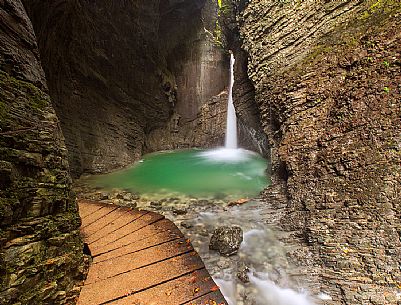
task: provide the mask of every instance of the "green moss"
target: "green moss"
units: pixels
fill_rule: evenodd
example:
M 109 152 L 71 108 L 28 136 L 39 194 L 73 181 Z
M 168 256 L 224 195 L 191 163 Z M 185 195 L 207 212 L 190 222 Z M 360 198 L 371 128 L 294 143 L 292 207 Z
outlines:
M 15 208 L 19 203 L 18 199 L 15 198 L 15 194 L 11 194 L 11 197 L 9 198 L 0 198 L 0 220 L 1 218 L 3 222 L 4 220 L 4 219 L 12 217 L 13 213 L 13 211 Z
M 317 45 L 316 47 L 312 49 L 310 53 L 307 55 L 303 61 L 303 64 L 306 64 L 315 62 L 320 56 L 331 52 L 332 48 L 331 46 L 323 45 Z
M 221 27 L 218 21 L 217 19 L 213 35 L 214 41 L 215 44 L 220 47 L 223 47 L 223 36 Z
M 323 38 L 318 45 L 314 47 L 296 67 L 291 70 L 295 74 L 306 72 L 307 67 L 314 65 L 318 65 L 324 55 L 331 53 L 345 53 L 350 49 L 354 49 L 363 44 L 374 46 L 375 42 L 373 41 L 368 41 L 362 42 L 361 39 L 368 31 L 374 39 L 374 35 L 381 35 L 383 27 L 386 23 L 397 18 L 401 11 L 401 2 L 398 0 L 371 0 L 366 2 L 366 9 L 361 16 L 357 16 L 348 23 L 337 27 L 335 31 L 328 37 Z M 374 61 L 373 57 L 367 57 L 368 63 L 373 63 Z M 387 61 L 383 62 L 384 67 L 389 67 L 389 63 Z
M 380 19 L 388 15 L 393 13 L 397 13 L 401 12 L 401 2 L 398 0 L 372 0 L 368 2 L 368 7 L 366 11 L 364 11 L 358 19 L 362 21 L 367 21 L 370 19 Z
M 36 110 L 42 110 L 49 106 L 49 98 L 47 94 L 42 91 L 34 85 L 28 82 L 17 79 L 11 76 L 3 71 L 0 71 L 0 88 L 9 88 L 12 90 L 17 90 L 25 93 L 25 97 L 28 99 L 30 107 Z M 7 111 L 4 100 L 0 104 L 0 118 L 5 115 L 6 115 Z
M 222 0 L 218 0 L 218 7 L 219 5 L 218 16 L 226 15 L 225 16 L 229 15 L 232 11 L 232 6 L 231 2 L 222 3 L 224 2 Z

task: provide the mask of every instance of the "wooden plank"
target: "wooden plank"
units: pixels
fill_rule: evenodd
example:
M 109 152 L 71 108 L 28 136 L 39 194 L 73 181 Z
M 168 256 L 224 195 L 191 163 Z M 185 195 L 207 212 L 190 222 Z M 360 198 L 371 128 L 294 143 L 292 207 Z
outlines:
M 224 298 L 220 291 L 214 291 L 185 303 L 177 303 L 177 305 L 228 305 L 228 304 Z
M 82 230 L 86 236 L 90 236 L 95 233 L 100 231 L 108 225 L 112 223 L 128 212 L 119 209 L 115 209 L 115 210 L 100 219 L 99 220 L 88 225 L 85 224 L 85 221 L 82 222 L 83 230 Z
M 137 231 L 141 236 L 141 238 L 137 240 L 127 240 L 128 244 L 125 244 L 118 248 L 115 244 L 107 245 L 111 248 L 104 248 L 105 252 L 93 258 L 93 264 L 100 262 L 116 257 L 135 252 L 151 247 L 161 243 L 161 241 L 166 242 L 179 239 L 184 236 L 182 234 L 179 230 L 171 221 L 165 219 L 156 223 L 165 223 L 164 227 L 165 231 L 155 231 L 155 225 L 149 226 Z
M 153 212 L 141 211 L 110 205 L 79 202 L 81 215 L 87 215 L 82 220 L 83 226 L 81 230 L 94 258 L 79 298 L 78 305 L 102 305 L 106 304 L 129 305 L 136 304 L 151 305 L 204 305 L 227 304 L 217 287 L 205 268 L 203 263 L 188 240 L 184 239 L 179 229 L 170 221 L 166 219 L 161 215 Z M 220 303 L 206 303 L 213 300 Z
M 126 237 L 131 234 L 159 220 L 164 219 L 164 216 L 154 213 L 150 212 L 135 220 L 135 221 L 131 222 L 124 226 L 112 232 L 101 239 L 97 240 L 94 242 L 89 242 L 90 247 L 93 255 L 96 255 L 96 253 L 103 253 L 102 249 L 107 245 Z
M 79 214 L 82 220 L 83 219 L 101 208 L 102 208 L 106 205 L 102 203 L 84 201 L 80 201 L 79 204 Z
M 195 251 L 194 252 L 182 255 L 154 264 L 138 269 L 133 270 L 129 272 L 88 285 L 83 286 L 78 303 L 80 305 L 97 305 L 124 297 L 144 290 L 197 270 L 203 269 L 204 265 Z
M 95 256 L 115 250 L 126 246 L 134 242 L 139 242 L 144 239 L 156 234 L 159 234 L 160 232 L 164 232 L 168 235 L 173 235 L 171 236 L 177 235 L 182 236 L 182 232 L 176 232 L 179 231 L 177 227 L 168 220 L 162 219 L 150 225 L 145 226 L 138 230 L 117 240 L 104 245 L 100 249 L 94 248 L 94 252 L 91 253 Z M 168 222 L 171 225 L 167 225 Z M 173 226 L 176 228 L 171 228 Z
M 87 243 L 92 243 L 104 238 L 108 235 L 117 230 L 134 221 L 148 213 L 147 211 L 129 210 L 124 210 L 120 212 L 120 216 L 112 221 L 111 221 L 105 226 L 92 224 L 82 229 L 82 233 L 87 237 L 86 240 Z M 106 221 L 109 220 L 112 215 L 108 215 L 108 217 L 105 217 Z
M 145 266 L 159 262 L 185 253 L 194 251 L 191 245 L 185 239 L 181 238 L 182 239 L 175 240 L 136 252 L 117 257 L 101 262 L 92 265 L 89 271 L 85 284 L 91 284 L 95 282 L 109 278 L 128 271 L 141 268 Z
M 199 296 L 202 296 L 209 293 L 218 288 L 210 276 L 206 269 L 200 269 L 202 270 L 195 271 L 178 278 L 145 290 L 131 295 L 115 301 L 109 304 L 116 305 L 148 304 L 161 305 L 173 305 L 182 304 L 190 301 Z
M 83 219 L 81 228 L 82 227 L 84 229 L 91 224 L 97 221 L 108 214 L 109 214 L 118 208 L 115 206 L 105 206 L 100 209 L 89 215 L 85 218 Z

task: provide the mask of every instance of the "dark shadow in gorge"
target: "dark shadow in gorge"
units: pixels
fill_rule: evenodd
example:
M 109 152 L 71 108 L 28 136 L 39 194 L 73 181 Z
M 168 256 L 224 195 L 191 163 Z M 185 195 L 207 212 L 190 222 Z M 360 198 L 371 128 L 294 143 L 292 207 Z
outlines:
M 73 175 L 78 176 L 82 173 L 100 173 L 123 167 L 139 159 L 144 152 L 197 146 L 210 147 L 223 143 L 224 135 L 226 98 L 225 91 L 228 81 L 228 63 L 225 51 L 216 45 L 214 35 L 217 17 L 217 3 L 211 0 L 149 1 L 144 2 L 126 1 L 118 4 L 105 0 L 90 2 L 81 0 L 55 1 L 24 0 L 25 6 L 34 26 L 51 97 L 62 127 L 69 153 L 69 163 Z M 262 140 L 254 135 L 260 124 L 253 103 L 253 89 L 246 84 L 244 90 L 239 90 L 238 103 L 241 136 L 244 146 L 264 153 L 264 139 L 262 150 L 254 142 Z M 244 62 L 239 58 L 236 71 L 240 76 Z
M 175 100 L 175 78 L 167 69 L 166 56 L 175 45 L 191 34 L 192 28 L 199 24 L 201 7 L 204 1 L 169 1 L 167 6 L 159 4 L 159 1 L 148 1 L 141 3 L 130 1 L 116 4 L 109 1 L 90 2 L 77 0 L 71 1 L 44 1 L 26 0 L 24 4 L 33 23 L 38 40 L 42 61 L 48 81 L 51 96 L 63 129 L 69 153 L 69 159 L 72 172 L 77 175 L 83 172 L 103 172 L 129 164 L 141 156 L 146 133 L 156 128 L 163 126 L 172 113 Z M 171 20 L 180 20 L 176 27 L 170 25 Z

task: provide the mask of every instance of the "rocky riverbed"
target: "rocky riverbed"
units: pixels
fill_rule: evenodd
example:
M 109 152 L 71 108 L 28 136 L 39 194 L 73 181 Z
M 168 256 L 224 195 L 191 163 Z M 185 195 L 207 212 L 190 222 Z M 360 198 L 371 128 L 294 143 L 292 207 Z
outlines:
M 108 190 L 96 188 L 86 183 L 85 179 L 75 182 L 75 190 L 79 199 L 84 199 L 154 211 L 164 215 L 168 219 L 172 220 L 191 241 L 195 249 L 200 255 L 209 271 L 223 291 L 230 305 L 282 304 L 289 305 L 326 304 L 323 299 L 330 300 L 329 293 L 321 290 L 313 281 L 313 276 L 305 277 L 305 272 L 296 267 L 296 255 L 308 255 L 291 233 L 281 231 L 277 224 L 281 210 L 277 201 L 273 206 L 258 198 L 250 200 L 246 198 L 231 202 L 224 199 L 200 199 L 180 196 L 158 199 L 151 199 L 127 191 L 116 189 Z M 228 238 L 230 242 L 224 246 L 224 238 Z

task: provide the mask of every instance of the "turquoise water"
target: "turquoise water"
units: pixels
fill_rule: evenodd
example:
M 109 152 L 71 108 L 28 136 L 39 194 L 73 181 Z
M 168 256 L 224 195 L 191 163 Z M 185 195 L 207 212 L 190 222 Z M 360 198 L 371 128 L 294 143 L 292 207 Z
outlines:
M 212 150 L 187 150 L 162 152 L 145 155 L 143 159 L 135 164 L 131 168 L 96 178 L 94 182 L 97 186 L 124 189 L 144 195 L 158 197 L 169 196 L 173 194 L 190 196 L 198 198 L 219 198 L 228 197 L 232 199 L 255 196 L 269 184 L 270 180 L 266 173 L 268 162 L 256 153 L 241 149 L 222 149 Z

